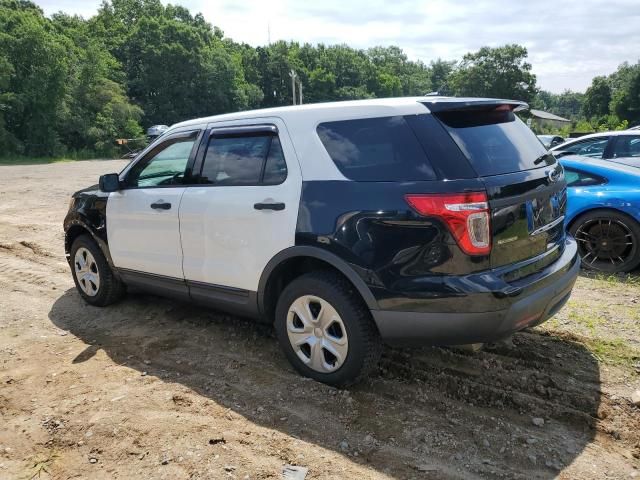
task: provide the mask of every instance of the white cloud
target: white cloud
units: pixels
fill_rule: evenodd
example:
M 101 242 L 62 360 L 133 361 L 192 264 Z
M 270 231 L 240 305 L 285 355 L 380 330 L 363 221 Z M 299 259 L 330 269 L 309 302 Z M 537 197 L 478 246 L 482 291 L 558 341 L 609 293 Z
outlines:
M 446 0 L 324 0 L 320 2 L 304 2 L 289 0 L 245 0 L 241 3 L 236 0 L 173 0 L 194 12 L 201 11 L 208 21 L 222 29 L 228 37 L 254 45 L 267 44 L 269 29 L 272 42 L 280 39 L 304 42 L 344 43 L 361 48 L 377 45 L 395 44 L 403 48 L 412 59 L 420 59 L 426 62 L 437 58 L 458 59 L 465 53 L 482 47 L 514 43 L 525 45 L 529 50 L 529 60 L 542 88 L 558 92 L 565 89 L 584 90 L 594 76 L 612 73 L 622 61 L 637 62 L 640 56 L 640 12 L 636 0 L 610 0 L 604 4 L 599 0 L 579 0 L 523 2 L 508 0 L 477 0 L 470 4 Z M 90 16 L 98 8 L 99 1 L 39 0 L 47 15 L 59 10 Z

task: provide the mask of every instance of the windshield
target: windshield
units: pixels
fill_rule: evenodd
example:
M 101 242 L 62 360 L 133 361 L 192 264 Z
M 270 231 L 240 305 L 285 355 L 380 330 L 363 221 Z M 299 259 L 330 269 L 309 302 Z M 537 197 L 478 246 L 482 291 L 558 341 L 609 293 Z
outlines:
M 556 160 L 545 148 L 535 135 L 514 113 L 508 110 L 495 109 L 491 110 L 471 110 L 439 112 L 435 114 L 473 166 L 479 176 L 486 176 L 503 174 L 532 169 L 547 165 L 555 164 Z

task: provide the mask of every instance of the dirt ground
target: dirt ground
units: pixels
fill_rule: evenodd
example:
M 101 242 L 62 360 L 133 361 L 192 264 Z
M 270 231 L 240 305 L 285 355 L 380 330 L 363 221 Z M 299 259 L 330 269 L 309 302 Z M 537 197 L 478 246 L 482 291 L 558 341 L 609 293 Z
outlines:
M 0 479 L 43 478 L 278 479 L 286 463 L 309 468 L 307 479 L 401 479 L 522 478 L 605 479 L 640 478 L 640 411 L 629 398 L 640 385 L 640 281 L 637 276 L 623 279 L 580 277 L 569 305 L 546 325 L 514 337 L 513 343 L 477 353 L 449 349 L 385 350 L 379 374 L 361 385 L 341 391 L 297 376 L 287 363 L 269 329 L 205 309 L 134 293 L 117 305 L 103 309 L 86 306 L 76 292 L 64 257 L 62 224 L 71 192 L 96 182 L 99 174 L 121 169 L 123 161 L 88 161 L 45 165 L 0 167 Z

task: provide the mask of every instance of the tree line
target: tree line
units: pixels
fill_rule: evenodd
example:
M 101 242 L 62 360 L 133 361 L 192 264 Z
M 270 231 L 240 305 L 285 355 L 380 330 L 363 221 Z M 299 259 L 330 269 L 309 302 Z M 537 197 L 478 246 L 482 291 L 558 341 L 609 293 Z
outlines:
M 88 19 L 59 12 L 47 18 L 38 6 L 27 0 L 0 0 L 0 155 L 25 155 L 32 156 L 113 154 L 115 138 L 134 138 L 144 135 L 143 129 L 155 124 L 170 124 L 186 119 L 239 110 L 291 104 L 291 69 L 295 70 L 303 88 L 305 103 L 339 100 L 426 94 L 430 92 L 463 96 L 482 96 L 521 99 L 533 105 L 597 128 L 604 124 L 616 126 L 640 122 L 640 64 L 625 64 L 609 77 L 596 77 L 586 93 L 566 92 L 559 95 L 539 90 L 524 47 L 512 44 L 466 54 L 459 62 L 436 59 L 430 62 L 412 61 L 398 46 L 379 46 L 361 50 L 344 45 L 305 44 L 281 41 L 257 48 L 225 37 L 222 31 L 182 6 L 164 5 L 158 0 L 105 0 L 95 16 Z
M 538 92 L 533 103 L 534 107 L 542 109 L 572 120 L 572 124 L 564 128 L 564 134 L 570 131 L 585 132 L 623 129 L 640 124 L 640 61 L 633 65 L 626 62 L 619 66 L 617 70 L 608 76 L 598 76 L 594 78 L 585 93 L 575 92 L 568 90 L 560 94 L 543 91 Z

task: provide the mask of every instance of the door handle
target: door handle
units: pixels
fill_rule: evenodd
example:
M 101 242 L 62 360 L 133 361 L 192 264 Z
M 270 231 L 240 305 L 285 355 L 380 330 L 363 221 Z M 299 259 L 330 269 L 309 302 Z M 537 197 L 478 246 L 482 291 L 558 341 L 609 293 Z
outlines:
M 150 205 L 151 209 L 162 210 L 167 210 L 171 209 L 171 203 L 165 202 L 155 202 Z
M 285 209 L 285 204 L 283 203 L 255 203 L 254 205 L 254 209 L 259 210 L 271 210 L 280 211 Z

